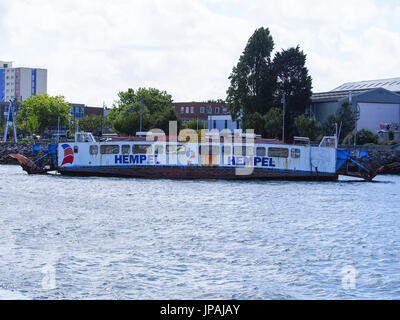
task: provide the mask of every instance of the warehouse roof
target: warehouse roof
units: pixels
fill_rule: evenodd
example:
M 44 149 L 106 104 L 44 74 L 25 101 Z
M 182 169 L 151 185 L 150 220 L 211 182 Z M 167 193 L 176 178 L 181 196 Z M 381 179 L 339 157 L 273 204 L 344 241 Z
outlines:
M 348 91 L 333 91 L 321 93 L 316 93 L 312 95 L 312 102 L 317 102 L 338 101 L 345 98 L 349 97 L 350 90 Z M 369 89 L 365 89 L 367 90 L 355 90 L 351 91 L 353 95 L 356 95 L 365 92 L 369 91 Z
M 390 79 L 378 80 L 374 80 L 355 82 L 346 83 L 328 92 L 316 93 L 312 95 L 312 102 L 319 102 L 338 101 L 343 99 L 349 97 L 350 91 L 353 95 L 357 95 L 378 88 L 382 88 L 395 93 L 400 93 L 400 78 L 392 78 Z
M 356 82 L 352 82 L 346 83 L 332 90 L 332 92 L 341 91 L 367 90 L 378 88 L 383 88 L 390 91 L 396 92 L 400 92 L 400 78 L 389 78 L 391 79 L 375 80 L 364 81 Z

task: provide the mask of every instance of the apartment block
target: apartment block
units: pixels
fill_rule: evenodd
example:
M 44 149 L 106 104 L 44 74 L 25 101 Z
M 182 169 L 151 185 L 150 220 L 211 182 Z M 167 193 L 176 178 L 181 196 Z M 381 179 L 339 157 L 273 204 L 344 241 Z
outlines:
M 47 93 L 47 70 L 45 69 L 21 67 L 13 68 L 12 62 L 4 61 L 0 61 L 0 102 L 6 102 L 15 99 L 18 101 L 23 101 L 36 94 L 43 94 Z

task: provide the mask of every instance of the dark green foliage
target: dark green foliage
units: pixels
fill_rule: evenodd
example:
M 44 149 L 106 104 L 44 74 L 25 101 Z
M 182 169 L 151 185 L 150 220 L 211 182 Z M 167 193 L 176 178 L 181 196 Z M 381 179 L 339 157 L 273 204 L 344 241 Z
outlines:
M 264 116 L 265 121 L 264 130 L 264 136 L 267 138 L 278 138 L 281 136 L 282 128 L 282 110 L 278 108 L 271 108 L 268 113 Z
M 264 134 L 264 129 L 265 121 L 263 117 L 260 113 L 256 112 L 244 115 L 242 123 L 243 127 L 247 129 L 254 129 L 254 132 L 258 134 Z
M 370 131 L 370 130 L 363 129 L 357 132 L 357 145 L 373 144 L 377 144 L 378 142 L 378 135 Z M 352 132 L 347 135 L 343 141 L 344 146 L 345 145 L 353 145 L 354 143 L 354 132 Z
M 270 57 L 274 47 L 274 42 L 268 28 L 262 28 L 256 30 L 249 40 L 239 60 L 238 64 L 234 67 L 230 76 L 230 86 L 227 92 L 227 104 L 233 119 L 236 120 L 241 117 L 243 129 L 255 129 L 255 133 L 272 135 L 276 135 L 277 121 L 273 120 L 274 124 L 266 123 L 267 119 L 265 116 L 273 107 L 282 109 L 281 99 L 284 93 L 286 97 L 286 107 L 285 126 L 286 136 L 292 137 L 296 132 L 294 120 L 298 115 L 303 114 L 310 104 L 312 81 L 305 66 L 306 56 L 298 47 L 277 52 L 272 62 Z
M 337 124 L 339 129 L 341 127 L 339 142 L 343 141 L 343 138 L 347 137 L 350 133 L 354 131 L 355 127 L 355 113 L 352 107 L 346 100 L 337 111 L 335 115 L 331 113 L 326 120 L 323 125 L 323 131 L 324 135 L 332 135 L 335 131 L 335 123 Z
M 301 115 L 295 118 L 295 123 L 300 136 L 309 138 L 313 141 L 321 134 L 322 130 L 322 125 L 314 118 L 310 118 L 303 116 L 305 115 Z
M 261 27 L 255 31 L 249 40 L 239 60 L 238 64 L 234 67 L 230 76 L 230 86 L 227 92 L 227 103 L 232 116 L 233 120 L 237 120 L 242 113 L 244 117 L 250 114 L 257 112 L 263 115 L 269 110 L 272 105 L 276 83 L 276 79 L 272 71 L 271 54 L 274 47 L 274 43 L 271 35 L 269 29 Z
M 110 110 L 108 117 L 108 122 L 114 131 L 120 134 L 127 135 L 135 135 L 140 129 L 140 115 L 141 105 L 137 100 L 138 98 L 143 100 L 142 131 L 148 131 L 152 129 L 162 129 L 167 135 L 169 130 L 169 121 L 178 121 L 178 131 L 181 126 L 181 120 L 172 104 L 172 96 L 163 91 L 152 88 L 139 88 L 136 92 L 130 88 L 125 92 L 121 92 L 118 94 L 119 100 L 114 108 Z
M 19 131 L 25 134 L 30 133 L 43 134 L 45 130 L 50 127 L 57 127 L 59 119 L 60 126 L 67 126 L 70 118 L 70 105 L 65 100 L 64 96 L 50 96 L 46 94 L 39 94 L 28 98 L 20 104 L 22 105 L 17 118 L 17 124 Z
M 81 131 L 90 132 L 99 135 L 99 133 L 101 133 L 102 126 L 102 122 L 103 118 L 101 116 L 91 115 L 89 116 L 79 120 L 79 127 Z
M 280 137 L 282 129 L 282 113 L 281 109 L 277 108 L 272 108 L 264 115 L 262 115 L 257 112 L 247 115 L 243 120 L 245 128 L 249 128 L 254 129 L 255 133 L 260 134 L 264 137 L 269 138 L 275 139 Z
M 202 120 L 196 121 L 198 120 L 194 119 L 189 121 L 184 125 L 185 130 L 186 129 L 190 129 L 197 130 L 198 127 L 198 130 L 204 129 L 208 128 L 207 127 Z
M 310 106 L 312 91 L 312 78 L 308 75 L 308 70 L 305 65 L 306 61 L 306 55 L 300 49 L 298 45 L 296 48 L 290 48 L 277 53 L 274 58 L 273 63 L 274 72 L 277 78 L 277 89 L 275 93 L 275 105 L 277 106 L 281 105 L 281 99 L 285 94 L 286 102 L 285 127 L 285 137 L 292 137 L 297 134 L 294 124 L 295 118 L 305 113 L 305 110 Z

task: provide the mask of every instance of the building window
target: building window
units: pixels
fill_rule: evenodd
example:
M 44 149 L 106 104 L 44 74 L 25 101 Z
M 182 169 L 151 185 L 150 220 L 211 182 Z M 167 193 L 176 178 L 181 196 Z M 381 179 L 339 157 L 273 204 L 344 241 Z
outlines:
M 205 107 L 203 106 L 201 107 L 200 108 L 200 113 L 203 114 L 205 113 Z
M 215 113 L 218 114 L 220 113 L 220 108 L 218 107 L 215 108 Z
M 190 107 L 190 113 L 193 114 L 194 112 L 194 107 L 192 107 L 194 106 Z
M 185 108 L 183 107 L 181 107 L 181 109 L 180 113 L 182 113 L 183 115 Z
M 212 112 L 212 106 L 208 106 L 207 109 L 208 114 L 211 114 Z
M 190 113 L 189 112 L 189 107 L 186 107 L 186 114 Z

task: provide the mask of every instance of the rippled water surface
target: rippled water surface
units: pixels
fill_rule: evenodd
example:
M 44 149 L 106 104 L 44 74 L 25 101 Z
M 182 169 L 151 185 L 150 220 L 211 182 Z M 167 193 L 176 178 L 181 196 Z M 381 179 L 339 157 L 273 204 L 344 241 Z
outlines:
M 400 176 L 379 176 L 374 183 L 347 181 L 334 182 L 255 182 L 151 180 L 108 178 L 70 178 L 57 175 L 29 176 L 16 166 L 0 166 L 0 298 L 9 299 L 24 297 L 30 299 L 355 299 L 400 299 Z M 351 270 L 346 276 L 343 270 Z

